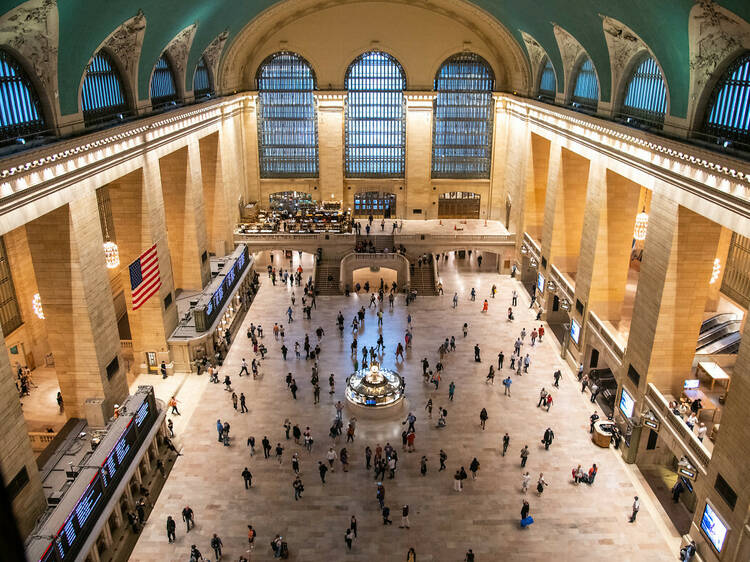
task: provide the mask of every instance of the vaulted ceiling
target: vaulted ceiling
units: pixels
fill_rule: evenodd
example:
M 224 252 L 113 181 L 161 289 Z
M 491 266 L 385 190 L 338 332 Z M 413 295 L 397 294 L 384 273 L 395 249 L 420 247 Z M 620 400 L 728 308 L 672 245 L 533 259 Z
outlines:
M 611 95 L 609 56 L 602 25 L 602 15 L 615 18 L 633 30 L 649 47 L 661 65 L 672 96 L 671 113 L 676 116 L 685 116 L 690 78 L 688 28 L 690 10 L 696 3 L 709 3 L 709 0 L 473 0 L 474 4 L 485 10 L 505 26 L 525 50 L 522 31 L 532 36 L 548 53 L 560 78 L 564 75 L 562 61 L 553 30 L 553 24 L 559 25 L 577 39 L 593 60 L 600 78 L 602 99 L 609 100 Z M 193 70 L 205 47 L 224 30 L 229 32 L 229 44 L 247 23 L 279 0 L 152 0 L 148 2 L 134 2 L 130 0 L 59 0 L 57 4 L 59 15 L 58 77 L 60 103 L 63 114 L 77 111 L 78 86 L 86 66 L 99 45 L 115 29 L 142 9 L 147 23 L 138 72 L 138 88 L 142 98 L 148 98 L 148 83 L 153 64 L 172 39 L 188 26 L 198 24 L 186 68 Z M 746 0 L 718 0 L 717 4 L 750 21 L 750 2 Z M 0 13 L 5 13 L 24 2 L 18 0 L 4 0 Z M 429 0 L 411 0 L 410 4 L 429 7 Z M 323 6 L 351 0 L 329 0 Z M 558 88 L 563 89 L 562 80 L 558 79 Z M 41 0 L 53 4 L 56 0 Z

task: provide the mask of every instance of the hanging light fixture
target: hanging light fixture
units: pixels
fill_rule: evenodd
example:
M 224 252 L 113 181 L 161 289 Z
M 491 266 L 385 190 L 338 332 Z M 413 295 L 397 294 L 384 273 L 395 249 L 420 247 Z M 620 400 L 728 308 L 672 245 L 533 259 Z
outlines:
M 45 319 L 45 317 L 42 306 L 40 294 L 36 293 L 33 297 L 32 302 L 33 309 L 35 313 L 39 319 Z
M 523 255 L 527 255 L 529 252 L 529 250 L 526 244 L 522 244 L 521 248 L 520 249 L 520 253 Z
M 537 259 L 536 258 L 532 256 L 529 262 L 531 267 L 533 268 L 537 267 L 538 263 Z
M 712 273 L 710 281 L 710 284 L 714 284 L 718 279 L 721 271 L 721 266 L 719 258 L 715 258 L 713 265 Z
M 110 241 L 106 241 L 103 245 L 104 249 L 106 266 L 107 268 L 112 269 L 118 268 L 120 265 L 119 251 L 118 247 L 114 242 Z
M 101 227 L 104 240 L 103 248 L 104 248 L 106 268 L 113 269 L 120 267 L 119 248 L 112 239 L 114 237 L 109 233 L 114 231 L 111 209 L 111 204 L 107 187 L 103 187 L 96 191 L 100 222 Z
M 569 311 L 570 309 L 570 302 L 568 299 L 564 298 L 560 301 L 560 307 L 565 311 Z
M 636 216 L 636 219 L 633 237 L 636 241 L 644 241 L 646 237 L 649 216 L 645 211 L 645 206 L 641 213 Z
M 547 283 L 547 289 L 550 293 L 554 293 L 556 290 L 557 289 L 556 284 L 553 280 L 549 280 Z

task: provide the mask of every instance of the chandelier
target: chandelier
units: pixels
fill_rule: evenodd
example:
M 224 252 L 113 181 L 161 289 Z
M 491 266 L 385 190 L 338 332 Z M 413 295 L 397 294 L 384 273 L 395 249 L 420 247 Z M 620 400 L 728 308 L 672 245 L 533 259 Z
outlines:
M 644 241 L 646 237 L 648 222 L 649 217 L 644 208 L 642 212 L 637 215 L 635 225 L 633 237 L 637 241 Z
M 33 297 L 32 302 L 33 309 L 35 313 L 39 319 L 45 319 L 45 317 L 42 306 L 40 294 L 36 293 Z
M 114 269 L 120 266 L 119 250 L 117 245 L 111 241 L 107 241 L 103 244 L 105 256 L 106 267 L 110 269 Z
M 719 258 L 715 258 L 713 265 L 711 278 L 710 280 L 710 284 L 714 284 L 718 279 L 721 271 L 721 266 Z

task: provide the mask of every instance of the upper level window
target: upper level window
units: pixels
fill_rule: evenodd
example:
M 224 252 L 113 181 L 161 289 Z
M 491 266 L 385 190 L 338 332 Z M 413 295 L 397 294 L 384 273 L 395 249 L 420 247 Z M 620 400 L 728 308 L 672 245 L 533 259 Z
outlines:
M 353 61 L 346 72 L 345 85 L 347 90 L 345 150 L 346 177 L 403 177 L 405 170 L 405 118 L 403 90 L 406 86 L 405 74 L 397 60 L 388 54 L 378 51 L 371 51 L 363 54 Z
M 257 73 L 258 99 L 259 108 L 258 121 L 260 176 L 264 178 L 305 177 L 318 177 L 318 153 L 316 108 L 313 94 L 316 84 L 314 72 L 307 61 L 295 53 L 281 52 L 270 56 L 261 65 Z
M 540 81 L 538 91 L 541 98 L 545 101 L 554 102 L 557 88 L 556 77 L 553 66 L 549 58 L 545 56 L 544 63 L 540 77 Z
M 196 100 L 202 98 L 211 96 L 214 92 L 214 88 L 209 70 L 204 57 L 201 57 L 196 67 L 194 75 L 193 88 L 194 97 Z
M 714 88 L 709 105 L 704 126 L 704 132 L 720 140 L 735 141 L 746 145 L 745 150 L 750 149 L 750 51 L 738 58 L 727 70 Z
M 175 76 L 170 63 L 165 55 L 162 55 L 155 65 L 151 80 L 150 93 L 152 108 L 155 109 L 162 107 L 172 102 L 176 102 L 178 98 L 177 93 Z
M 39 99 L 31 82 L 25 72 L 9 53 L 0 48 L 0 142 L 41 132 L 45 129 L 45 122 Z
M 637 119 L 657 128 L 662 128 L 667 107 L 666 90 L 661 70 L 653 58 L 647 56 L 635 69 L 628 83 L 620 115 Z
M 579 64 L 577 71 L 574 75 L 574 87 L 571 100 L 574 104 L 578 104 L 592 111 L 596 111 L 598 104 L 599 90 L 598 79 L 592 62 L 590 58 L 586 57 Z
M 461 53 L 450 58 L 440 67 L 435 79 L 436 100 L 434 106 L 432 166 L 432 178 L 489 178 L 491 161 L 493 121 L 493 103 L 492 94 L 494 75 L 489 64 L 474 53 Z
M 127 103 L 124 89 L 118 72 L 112 60 L 106 52 L 100 51 L 94 57 L 88 66 L 86 72 L 81 95 L 81 105 L 86 126 L 106 121 L 120 114 L 127 113 L 129 108 Z

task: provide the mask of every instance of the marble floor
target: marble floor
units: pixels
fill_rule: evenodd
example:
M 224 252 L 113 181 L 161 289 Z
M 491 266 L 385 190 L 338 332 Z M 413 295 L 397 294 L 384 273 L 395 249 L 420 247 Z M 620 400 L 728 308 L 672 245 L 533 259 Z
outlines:
M 344 399 L 344 378 L 352 371 L 350 328 L 340 337 L 334 319 L 341 310 L 348 326 L 357 308 L 368 303 L 364 296 L 319 297 L 311 320 L 301 320 L 300 292 L 297 288 L 297 318 L 285 328 L 288 348 L 322 326 L 321 402 L 314 406 L 310 380 L 311 361 L 295 359 L 293 351 L 284 362 L 271 329 L 274 322 L 284 322 L 291 289 L 271 285 L 263 274 L 260 292 L 243 323 L 263 324 L 269 354 L 262 365 L 263 379 L 237 376 L 242 358 L 253 358 L 242 328 L 220 373 L 231 375 L 235 392 L 247 395 L 248 414 L 236 412 L 223 385 L 208 384 L 205 376 L 139 377 L 135 384 L 153 383 L 161 399 L 176 391 L 183 416 L 175 416 L 176 441 L 182 452 L 129 559 L 141 561 L 187 561 L 191 544 L 196 544 L 206 558 L 213 555 L 209 539 L 216 532 L 223 540 L 224 560 L 272 560 L 270 541 L 279 533 L 287 540 L 292 560 L 404 560 L 411 546 L 421 561 L 461 561 L 470 547 L 479 561 L 516 560 L 569 560 L 674 561 L 680 539 L 634 465 L 626 465 L 615 451 L 598 448 L 589 439 L 588 418 L 593 408 L 564 364 L 554 336 L 531 348 L 528 336 L 523 350 L 531 355 L 531 371 L 521 377 L 513 376 L 512 397 L 504 396 L 501 381 L 510 371 L 506 368 L 491 386 L 484 379 L 500 349 L 509 357 L 518 331 L 536 326 L 525 292 L 509 277 L 478 269 L 474 255 L 470 260 L 450 260 L 440 266 L 446 296 L 420 298 L 407 309 L 399 296 L 394 309 L 384 308 L 385 367 L 396 368 L 406 379 L 407 409 L 416 415 L 416 453 L 401 452 L 400 436 L 407 411 L 388 413 L 381 418 L 359 415 L 355 443 L 337 442 L 336 451 L 346 446 L 350 454 L 350 470 L 344 474 L 339 463 L 322 486 L 317 469 L 331 443 L 327 432 L 335 416 L 335 401 Z M 384 527 L 376 498 L 376 482 L 364 466 L 364 446 L 391 443 L 400 451 L 396 478 L 383 481 L 394 525 Z M 458 349 L 444 358 L 445 372 L 438 390 L 422 382 L 420 361 L 424 356 L 434 366 L 440 341 L 455 334 Z M 284 437 L 284 419 L 311 429 L 315 443 L 311 454 Z M 550 388 L 557 367 L 565 373 L 549 412 L 536 408 L 540 387 Z M 453 491 L 453 474 L 460 466 L 468 467 L 474 457 L 482 464 L 476 480 L 468 479 L 461 493 Z M 600 468 L 594 486 L 574 486 L 570 470 L 580 463 L 586 469 L 594 462 Z M 403 363 L 394 361 L 395 343 L 403 340 L 408 314 L 412 313 L 414 342 Z M 299 451 L 305 491 L 300 501 L 293 500 L 291 456 Z M 374 309 L 369 309 L 358 344 L 374 345 L 379 332 Z M 428 399 L 448 410 L 448 426 L 438 430 L 423 408 Z M 520 449 L 527 443 L 531 451 L 527 467 L 533 482 L 526 496 L 521 491 Z M 265 437 L 284 446 L 283 463 L 264 459 L 260 442 Z M 352 514 L 359 520 L 358 539 L 347 553 L 343 537 Z M 227 448 L 217 442 L 216 419 L 231 423 L 232 444 Z M 522 499 L 528 499 L 535 523 L 527 529 L 518 528 Z M 180 513 L 188 503 L 195 512 L 196 527 L 186 535 Z M 520 293 L 515 322 L 508 323 L 506 316 L 513 287 Z M 176 543 L 167 543 L 165 522 L 169 514 L 178 521 Z M 637 523 L 627 523 L 634 494 L 642 497 Z M 300 389 L 294 401 L 283 380 L 291 370 Z M 500 289 L 485 315 L 480 310 L 493 282 Z M 410 505 L 410 529 L 399 529 L 400 507 Z M 257 529 L 256 546 L 250 557 L 247 546 L 247 524 Z M 547 426 L 557 435 L 547 452 L 540 441 Z M 240 474 L 245 466 L 253 473 L 253 487 L 246 491 Z M 501 438 L 507 430 L 511 438 L 508 456 L 500 455 Z M 540 498 L 534 489 L 540 472 L 549 484 Z M 479 427 L 479 413 L 484 406 L 490 414 L 485 431 Z M 446 451 L 448 471 L 438 472 L 440 448 Z M 327 375 L 336 375 L 336 394 L 327 393 Z M 428 475 L 419 475 L 420 456 L 428 456 Z M 251 458 L 246 439 L 255 436 L 257 453 Z M 473 361 L 473 345 L 480 344 L 483 362 Z M 455 401 L 447 400 L 450 380 L 456 383 Z M 453 290 L 460 294 L 459 307 L 451 308 Z M 477 302 L 469 301 L 470 287 L 478 288 Z M 467 339 L 461 336 L 463 322 L 470 326 Z

